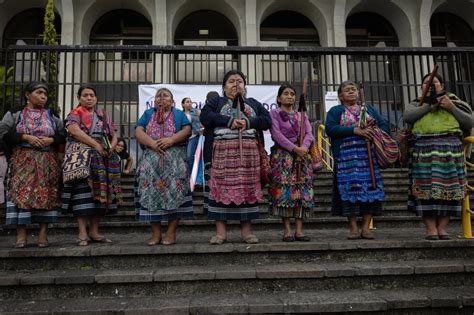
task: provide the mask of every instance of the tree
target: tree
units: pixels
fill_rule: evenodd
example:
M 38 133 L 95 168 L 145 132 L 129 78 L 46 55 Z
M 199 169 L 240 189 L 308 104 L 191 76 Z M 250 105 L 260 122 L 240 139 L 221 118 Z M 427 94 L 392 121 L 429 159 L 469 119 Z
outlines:
M 6 113 L 14 104 L 18 100 L 20 91 L 19 87 L 14 85 L 13 80 L 13 74 L 14 68 L 12 67 L 8 68 L 8 69 L 3 66 L 0 66 L 0 117 L 3 117 L 4 113 Z
M 58 77 L 58 71 L 57 67 L 58 63 L 58 53 L 49 51 L 42 54 L 42 61 L 46 75 L 43 81 L 49 86 L 48 103 L 48 107 L 59 115 L 60 109 L 57 103 Z M 56 29 L 54 23 L 55 19 L 54 4 L 54 0 L 48 0 L 45 9 L 44 23 L 43 44 L 46 45 L 58 45 Z

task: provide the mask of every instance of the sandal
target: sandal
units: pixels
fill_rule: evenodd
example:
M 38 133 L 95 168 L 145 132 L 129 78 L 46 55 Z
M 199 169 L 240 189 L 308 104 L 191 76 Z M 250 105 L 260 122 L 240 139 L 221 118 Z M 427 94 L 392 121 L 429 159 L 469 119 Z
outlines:
M 88 246 L 89 244 L 89 239 L 87 238 L 84 239 L 78 238 L 77 243 L 78 246 Z
M 252 234 L 250 234 L 243 237 L 243 241 L 248 244 L 257 244 L 259 242 L 258 238 L 254 235 Z
M 154 246 L 160 244 L 161 244 L 161 239 L 156 240 L 152 239 L 150 239 L 146 241 L 146 244 L 149 246 Z
M 360 239 L 361 236 L 362 235 L 357 232 L 351 232 L 347 237 L 348 240 L 355 240 Z
M 449 234 L 445 234 L 443 235 L 439 235 L 439 240 L 450 240 L 451 238 Z
M 284 236 L 282 239 L 283 242 L 293 242 L 295 241 L 295 237 L 291 235 L 289 236 Z
M 88 237 L 90 237 L 90 241 L 92 242 L 101 243 L 112 243 L 113 241 L 103 236 L 99 238 L 94 238 L 90 236 Z
M 27 246 L 27 240 L 17 240 L 14 246 L 16 248 L 26 248 Z
M 49 242 L 48 241 L 48 240 L 44 241 L 38 241 L 37 244 L 38 248 L 45 248 L 50 246 Z
M 172 245 L 176 243 L 176 240 L 163 240 L 162 243 L 164 245 Z
M 425 238 L 425 240 L 429 240 L 434 241 L 439 239 L 438 235 L 427 235 Z
M 297 236 L 295 234 L 294 238 L 296 241 L 303 242 L 309 242 L 311 240 L 310 237 L 306 236 L 307 235 Z
M 361 235 L 360 236 L 362 239 L 373 240 L 375 239 L 374 235 L 370 232 L 361 232 Z
M 210 239 L 210 244 L 215 245 L 220 245 L 226 242 L 226 238 L 221 237 L 221 236 L 216 235 L 214 236 Z

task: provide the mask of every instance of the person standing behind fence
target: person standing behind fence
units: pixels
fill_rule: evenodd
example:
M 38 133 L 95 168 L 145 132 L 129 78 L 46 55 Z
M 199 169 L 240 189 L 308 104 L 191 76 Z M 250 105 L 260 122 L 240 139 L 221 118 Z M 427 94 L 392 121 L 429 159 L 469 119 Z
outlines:
M 193 218 L 192 196 L 190 190 L 186 154 L 186 142 L 191 134 L 191 125 L 183 112 L 173 107 L 173 94 L 168 88 L 161 88 L 155 93 L 154 107 L 145 111 L 137 123 L 135 133 L 137 140 L 145 149 L 137 167 L 135 195 L 137 217 L 139 221 L 146 221 L 151 223 L 152 233 L 151 238 L 145 243 L 151 247 L 158 244 L 171 245 L 176 242 L 176 231 L 180 218 Z M 161 221 L 168 221 L 168 228 L 164 239 L 161 238 Z
M 128 175 L 131 171 L 133 166 L 133 159 L 128 151 L 127 145 L 125 140 L 121 138 L 118 138 L 118 139 L 115 151 L 118 155 L 120 157 L 121 163 L 125 160 L 125 165 L 123 169 L 123 173 Z
M 237 220 L 241 222 L 241 236 L 245 243 L 258 243 L 258 238 L 252 234 L 251 225 L 251 220 L 259 217 L 259 202 L 263 197 L 260 180 L 260 161 L 256 138 L 259 132 L 262 139 L 262 130 L 267 130 L 271 125 L 271 119 L 267 110 L 257 101 L 251 98 L 243 98 L 237 103 L 238 95 L 245 97 L 245 91 L 246 77 L 241 71 L 231 70 L 225 74 L 222 85 L 224 97 L 217 97 L 208 101 L 201 111 L 201 121 L 206 130 L 205 136 L 204 157 L 205 163 L 211 165 L 210 170 L 208 210 L 208 217 L 216 221 L 216 235 L 211 238 L 210 244 L 223 244 L 227 239 L 227 220 Z M 239 119 L 238 111 L 242 111 Z
M 58 210 L 61 206 L 60 192 L 61 182 L 61 169 L 55 145 L 65 143 L 65 133 L 62 121 L 49 110 L 45 106 L 48 96 L 48 88 L 43 83 L 33 82 L 26 86 L 25 91 L 26 104 L 20 111 L 8 111 L 0 124 L 0 137 L 14 150 L 10 159 L 6 224 L 17 225 L 17 238 L 15 247 L 24 248 L 27 244 L 27 224 L 39 223 L 40 227 L 37 242 L 39 248 L 49 247 L 47 236 L 47 224 L 57 221 Z
M 284 229 L 283 241 L 287 242 L 300 241 L 310 241 L 309 237 L 303 234 L 303 219 L 308 217 L 310 210 L 314 207 L 313 194 L 313 171 L 311 155 L 309 153 L 309 148 L 314 139 L 309 119 L 305 116 L 305 131 L 302 145 L 298 145 L 300 129 L 300 113 L 295 111 L 296 91 L 292 86 L 283 83 L 278 90 L 277 101 L 279 108 L 272 110 L 270 114 L 272 120 L 271 135 L 275 144 L 271 150 L 270 164 L 271 168 L 270 185 L 268 190 L 270 208 L 272 213 L 282 218 Z M 290 218 L 295 218 L 296 229 L 294 235 L 291 230 Z
M 192 132 L 191 136 L 188 141 L 187 148 L 187 161 L 189 174 L 191 174 L 194 162 L 196 149 L 199 141 L 199 137 L 201 129 L 201 126 L 199 118 L 199 114 L 200 114 L 198 110 L 192 108 L 192 101 L 188 96 L 182 99 L 181 103 L 184 113 L 189 121 L 191 122 Z
M 383 201 L 385 196 L 379 167 L 376 161 L 374 150 L 370 150 L 373 158 L 373 169 L 376 186 L 372 184 L 366 141 L 372 139 L 373 129 L 369 127 L 363 129 L 358 126 L 361 113 L 361 106 L 357 104 L 359 94 L 356 84 L 351 81 L 343 81 L 338 89 L 338 96 L 341 104 L 331 108 L 326 117 L 325 130 L 331 141 L 331 147 L 334 158 L 334 174 L 332 208 L 333 215 L 348 216 L 350 232 L 347 239 L 374 239 L 373 234 L 369 231 L 369 226 L 372 216 L 381 214 L 383 210 Z M 369 126 L 374 123 L 384 131 L 390 133 L 389 125 L 372 106 L 367 106 L 367 122 Z M 360 234 L 357 223 L 357 216 L 363 216 L 362 229 Z
M 444 90 L 443 78 L 439 75 L 434 76 L 432 86 L 428 88 L 429 73 L 422 78 L 422 90 L 432 88 L 430 95 L 425 98 L 424 103 L 420 105 L 420 100 L 416 99 L 407 106 L 403 115 L 405 121 L 413 125 L 412 132 L 416 138 L 411 151 L 409 163 L 409 179 L 410 183 L 409 196 L 409 209 L 422 217 L 426 227 L 425 236 L 427 240 L 446 240 L 450 239 L 447 228 L 451 216 L 460 216 L 467 182 L 465 171 L 462 140 L 463 132 L 468 135 L 473 125 L 473 117 L 470 105 L 460 99 L 455 95 Z
M 112 241 L 99 233 L 100 216 L 113 214 L 117 213 L 117 205 L 121 200 L 121 195 L 120 158 L 115 152 L 117 141 L 116 131 L 112 120 L 106 114 L 104 110 L 97 109 L 97 97 L 96 90 L 90 86 L 82 86 L 78 89 L 77 96 L 79 105 L 70 112 L 65 120 L 68 133 L 66 151 L 68 151 L 68 146 L 75 142 L 80 142 L 91 148 L 90 173 L 89 178 L 70 184 L 64 184 L 62 198 L 64 211 L 71 211 L 77 219 L 79 230 L 77 244 L 81 246 L 88 246 L 90 241 L 102 243 L 112 243 Z M 86 225 L 90 220 L 90 229 L 88 234 Z M 106 149 L 108 139 L 111 148 Z

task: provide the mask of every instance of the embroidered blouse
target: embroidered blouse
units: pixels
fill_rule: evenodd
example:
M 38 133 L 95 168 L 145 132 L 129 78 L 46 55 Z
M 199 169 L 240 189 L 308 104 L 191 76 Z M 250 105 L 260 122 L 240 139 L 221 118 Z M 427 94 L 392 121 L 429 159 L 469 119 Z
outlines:
M 296 112 L 290 114 L 284 111 L 280 107 L 271 111 L 270 114 L 272 121 L 271 129 L 270 130 L 273 141 L 286 150 L 292 152 L 299 137 L 300 129 L 300 113 Z M 308 149 L 314 139 L 311 126 L 308 117 L 305 115 L 305 133 L 302 146 Z

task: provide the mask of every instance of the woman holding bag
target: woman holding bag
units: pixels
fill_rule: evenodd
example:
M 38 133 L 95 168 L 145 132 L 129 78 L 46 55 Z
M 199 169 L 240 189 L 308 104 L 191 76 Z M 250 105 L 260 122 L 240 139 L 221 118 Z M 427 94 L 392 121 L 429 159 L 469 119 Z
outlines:
M 379 166 L 375 158 L 375 150 L 368 151 L 366 142 L 373 139 L 375 131 L 370 126 L 376 125 L 387 133 L 391 132 L 388 124 L 372 106 L 367 107 L 366 117 L 367 127 L 362 129 L 359 125 L 361 118 L 362 108 L 357 102 L 359 98 L 358 86 L 352 81 L 343 81 L 338 88 L 338 96 L 341 104 L 331 108 L 327 115 L 325 126 L 325 130 L 331 141 L 331 147 L 334 158 L 334 176 L 332 210 L 332 214 L 349 217 L 349 232 L 348 239 L 353 240 L 361 238 L 368 239 L 375 239 L 369 228 L 369 224 L 373 216 L 381 215 L 383 208 L 383 202 L 385 195 Z M 358 216 L 362 216 L 362 228 L 360 232 L 356 221 Z
M 102 243 L 111 243 L 112 241 L 99 233 L 99 226 L 100 216 L 107 214 L 114 214 L 117 210 L 117 204 L 121 199 L 120 173 L 121 169 L 120 159 L 115 150 L 117 139 L 113 123 L 103 110 L 97 109 L 97 101 L 96 90 L 90 86 L 83 86 L 78 89 L 77 97 L 80 105 L 72 110 L 66 118 L 65 123 L 68 134 L 66 148 L 66 156 L 70 154 L 69 150 L 74 143 L 80 142 L 90 148 L 90 164 L 89 177 L 73 183 L 65 183 L 62 196 L 63 204 L 63 210 L 72 212 L 77 219 L 79 231 L 77 245 L 86 247 L 90 241 Z M 90 229 L 88 234 L 86 225 L 90 220 Z

